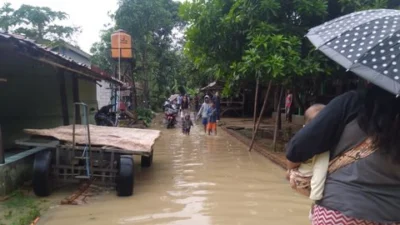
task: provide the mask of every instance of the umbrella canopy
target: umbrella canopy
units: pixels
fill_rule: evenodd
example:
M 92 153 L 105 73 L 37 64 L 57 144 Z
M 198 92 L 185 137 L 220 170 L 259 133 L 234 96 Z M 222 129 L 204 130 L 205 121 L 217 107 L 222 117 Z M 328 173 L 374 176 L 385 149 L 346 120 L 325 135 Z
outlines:
M 361 11 L 346 15 L 330 21 L 316 27 L 312 28 L 306 36 L 319 50 L 348 70 L 392 93 L 398 95 L 400 95 L 400 10 L 380 9 Z

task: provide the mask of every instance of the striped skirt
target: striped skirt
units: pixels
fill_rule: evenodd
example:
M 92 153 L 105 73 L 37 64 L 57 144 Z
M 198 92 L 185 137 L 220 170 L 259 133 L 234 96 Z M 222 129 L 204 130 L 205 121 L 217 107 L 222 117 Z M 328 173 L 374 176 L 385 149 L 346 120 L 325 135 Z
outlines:
M 400 225 L 400 223 L 380 223 L 352 218 L 344 215 L 341 212 L 333 210 L 328 209 L 318 205 L 314 205 L 313 210 L 312 216 L 311 221 L 312 219 L 312 225 Z

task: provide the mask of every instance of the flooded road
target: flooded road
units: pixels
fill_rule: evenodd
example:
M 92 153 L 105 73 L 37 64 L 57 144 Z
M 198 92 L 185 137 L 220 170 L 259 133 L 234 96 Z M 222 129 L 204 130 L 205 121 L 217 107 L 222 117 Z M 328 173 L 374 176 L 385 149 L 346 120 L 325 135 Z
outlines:
M 292 191 L 284 178 L 284 171 L 256 152 L 247 153 L 247 147 L 224 132 L 219 130 L 218 136 L 211 136 L 205 135 L 201 132 L 202 128 L 198 126 L 192 130 L 191 136 L 185 136 L 180 133 L 180 129 L 163 130 L 161 138 L 156 142 L 153 166 L 147 169 L 142 169 L 137 165 L 134 196 L 126 198 L 117 198 L 114 192 L 100 196 L 88 204 L 80 206 L 59 206 L 49 210 L 41 219 L 39 225 L 98 225 L 127 224 L 200 225 L 267 224 L 304 225 L 308 224 L 308 214 L 310 206 L 310 201 Z M 137 164 L 141 158 L 135 158 Z

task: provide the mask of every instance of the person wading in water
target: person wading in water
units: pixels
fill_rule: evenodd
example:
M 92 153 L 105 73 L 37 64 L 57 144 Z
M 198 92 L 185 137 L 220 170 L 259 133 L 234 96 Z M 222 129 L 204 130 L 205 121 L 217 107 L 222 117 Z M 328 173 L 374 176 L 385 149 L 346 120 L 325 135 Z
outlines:
M 187 95 L 184 95 L 182 99 L 181 106 L 181 118 L 183 118 L 187 115 L 189 115 L 189 113 L 190 103 L 188 98 Z
M 210 104 L 210 99 L 208 95 L 207 94 L 204 98 L 204 102 L 201 107 L 197 115 L 197 118 L 202 118 L 202 123 L 204 127 L 204 132 L 207 133 L 208 115 L 208 111 L 210 107 L 209 102 Z

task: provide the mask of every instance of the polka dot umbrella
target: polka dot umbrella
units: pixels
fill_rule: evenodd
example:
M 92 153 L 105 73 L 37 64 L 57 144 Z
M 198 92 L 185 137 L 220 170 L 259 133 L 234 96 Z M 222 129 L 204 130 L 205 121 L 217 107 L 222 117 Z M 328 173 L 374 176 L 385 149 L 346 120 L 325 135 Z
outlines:
M 400 10 L 382 9 L 375 9 L 352 13 L 327 22 L 311 29 L 306 36 L 319 50 L 348 70 L 392 93 L 396 95 L 400 95 Z

